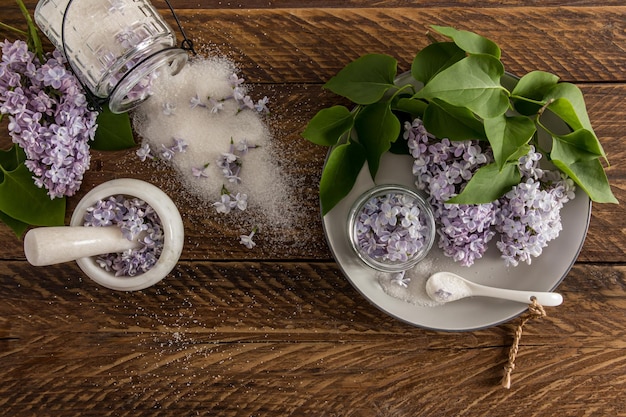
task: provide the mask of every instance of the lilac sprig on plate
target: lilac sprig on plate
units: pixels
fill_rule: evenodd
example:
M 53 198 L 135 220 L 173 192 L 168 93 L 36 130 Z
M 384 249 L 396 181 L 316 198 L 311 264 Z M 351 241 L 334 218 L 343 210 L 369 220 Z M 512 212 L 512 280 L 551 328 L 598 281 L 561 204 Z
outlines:
M 439 237 L 438 244 L 444 254 L 465 266 L 470 266 L 486 252 L 490 240 L 499 233 L 498 247 L 506 264 L 515 266 L 522 262 L 530 264 L 533 257 L 539 256 L 550 241 L 557 237 L 562 229 L 560 211 L 565 203 L 574 198 L 575 183 L 561 172 L 541 169 L 538 164 L 542 157 L 531 145 L 527 154 L 518 159 L 518 167 L 523 180 L 498 200 L 484 204 L 452 204 L 447 202 L 461 192 L 476 171 L 493 160 L 490 149 L 483 151 L 478 141 L 451 141 L 447 139 L 438 140 L 427 132 L 420 119 L 415 119 L 412 123 L 406 122 L 404 136 L 414 160 L 413 167 L 417 187 L 429 193 L 429 201 L 433 207 Z
M 135 276 L 146 272 L 152 268 L 157 262 L 164 246 L 164 236 L 161 222 L 158 215 L 154 209 L 141 199 L 135 198 L 128 198 L 122 195 L 117 195 L 101 200 L 86 210 L 84 226 L 96 227 L 115 226 L 120 227 L 123 235 L 129 240 L 139 240 L 140 246 L 136 249 L 131 249 L 118 253 L 103 254 L 96 258 L 96 263 L 107 272 L 112 272 L 117 276 Z

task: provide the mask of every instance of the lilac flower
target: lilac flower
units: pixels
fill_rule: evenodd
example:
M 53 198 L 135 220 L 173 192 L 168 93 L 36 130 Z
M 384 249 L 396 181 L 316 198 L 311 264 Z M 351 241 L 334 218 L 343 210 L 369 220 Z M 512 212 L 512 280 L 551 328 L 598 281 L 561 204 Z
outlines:
M 220 112 L 224 107 L 224 101 L 222 100 L 216 100 L 213 98 L 209 98 L 210 109 L 210 113 L 214 113 L 215 114 Z
M 371 258 L 380 262 L 389 262 L 393 263 L 404 262 L 420 253 L 426 244 L 426 240 L 429 234 L 426 213 L 419 208 L 415 199 L 399 193 L 390 192 L 386 194 L 372 197 L 364 203 L 357 215 L 355 224 L 354 235 L 357 247 Z M 410 219 L 405 218 L 410 213 Z
M 531 263 L 532 257 L 539 256 L 547 243 L 557 237 L 562 227 L 560 220 L 560 211 L 564 204 L 574 197 L 574 183 L 557 172 L 543 170 L 539 166 L 541 155 L 531 146 L 530 151 L 519 159 L 518 166 L 524 180 L 498 200 L 487 204 L 473 205 L 449 204 L 445 202 L 460 193 L 477 169 L 493 160 L 491 153 L 482 150 L 476 141 L 451 142 L 446 139 L 433 143 L 434 138 L 425 131 L 421 120 L 416 119 L 411 123 L 405 123 L 405 137 L 414 160 L 413 170 L 418 188 L 426 190 L 430 194 L 429 201 L 433 207 L 439 235 L 439 246 L 445 254 L 465 266 L 470 266 L 485 253 L 491 239 L 498 234 L 499 238 L 496 243 L 506 264 L 515 266 L 522 262 Z
M 0 113 L 8 115 L 8 130 L 12 140 L 24 150 L 26 157 L 25 165 L 33 174 L 33 180 L 36 186 L 47 188 L 50 198 L 54 198 L 74 195 L 81 185 L 84 172 L 89 168 L 90 156 L 88 141 L 92 140 L 95 134 L 97 113 L 89 110 L 82 88 L 72 73 L 66 70 L 63 56 L 56 50 L 46 56 L 42 63 L 28 48 L 25 42 L 19 40 L 12 43 L 5 41 L 1 43 L 2 57 L 0 64 Z
M 392 274 L 391 278 L 392 282 L 402 287 L 407 288 L 411 278 L 405 276 L 406 272 L 407 271 L 400 271 L 400 272 Z
M 229 194 L 222 194 L 219 201 L 213 203 L 213 205 L 218 213 L 227 214 L 231 211 L 231 198 Z
M 197 178 L 208 178 L 209 176 L 207 172 L 206 173 L 209 164 L 205 164 L 204 166 L 200 168 L 192 167 L 192 175 Z
M 515 266 L 522 262 L 531 264 L 533 257 L 540 256 L 549 242 L 557 237 L 562 229 L 560 212 L 565 203 L 575 197 L 574 191 L 575 187 L 573 181 L 564 175 L 554 171 L 542 170 L 537 165 L 541 155 L 534 152 L 532 146 L 530 152 L 519 160 L 519 164 L 524 180 L 500 199 L 501 209 L 499 213 L 496 229 L 500 234 L 500 239 L 496 243 L 506 264 Z
M 241 87 L 237 86 L 238 87 L 233 88 L 233 98 L 238 102 L 239 102 L 243 101 L 245 97 L 247 97 L 245 89 Z
M 174 138 L 174 144 L 170 149 L 174 152 L 182 153 L 186 152 L 186 150 L 188 146 L 185 140 L 183 139 L 178 138 Z
M 93 227 L 112 226 L 120 227 L 123 234 L 129 240 L 139 239 L 140 246 L 136 249 L 130 249 L 122 252 L 99 255 L 96 259 L 96 263 L 105 270 L 114 272 L 116 276 L 134 276 L 148 271 L 157 263 L 164 244 L 164 236 L 160 220 L 154 209 L 142 200 L 135 198 L 128 199 L 120 194 L 98 201 L 86 210 L 84 225 Z
M 175 115 L 176 105 L 172 103 L 167 102 L 162 104 L 162 111 L 164 115 L 168 116 Z
M 242 211 L 245 211 L 247 208 L 247 198 L 248 198 L 247 194 L 243 193 L 237 193 L 233 199 L 232 202 L 233 208 L 237 208 Z
M 245 246 L 249 249 L 251 249 L 256 246 L 256 243 L 252 240 L 257 230 L 257 229 L 255 226 L 249 235 L 241 235 L 240 238 L 240 243 Z
M 151 153 L 151 149 L 149 145 L 150 144 L 144 143 L 138 150 L 137 148 L 136 154 L 142 162 L 146 160 L 147 159 L 154 159 L 154 157 Z
M 167 161 L 171 160 L 174 156 L 174 152 L 171 148 L 167 147 L 163 144 L 162 143 L 161 148 L 160 155 L 162 159 Z
M 238 87 L 240 85 L 245 81 L 243 78 L 239 78 L 239 76 L 235 73 L 234 73 L 230 75 L 229 80 L 230 85 L 234 88 Z
M 247 154 L 248 150 L 257 147 L 257 145 L 249 145 L 247 139 L 244 138 L 239 141 L 236 145 L 235 150 L 239 152 L 242 156 L 243 155 Z
M 196 93 L 196 95 L 190 99 L 190 108 L 202 107 L 206 107 L 206 103 L 205 105 Z
M 269 113 L 269 108 L 268 110 L 267 104 L 269 101 L 268 97 L 264 96 L 263 99 L 258 100 L 254 107 L 256 111 L 260 113 L 264 112 Z

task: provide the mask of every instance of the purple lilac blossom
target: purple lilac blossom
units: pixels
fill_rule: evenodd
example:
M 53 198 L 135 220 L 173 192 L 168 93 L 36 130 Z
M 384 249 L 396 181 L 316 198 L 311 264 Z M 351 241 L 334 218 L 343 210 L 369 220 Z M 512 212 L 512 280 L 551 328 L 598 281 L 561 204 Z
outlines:
M 573 181 L 557 171 L 542 170 L 538 165 L 542 155 L 531 146 L 528 153 L 519 159 L 518 165 L 523 181 L 498 200 L 491 203 L 478 205 L 448 204 L 444 202 L 460 193 L 477 169 L 493 160 L 489 151 L 483 153 L 477 141 L 452 142 L 445 138 L 439 141 L 426 131 L 421 120 L 416 119 L 411 123 L 406 122 L 404 135 L 411 153 L 414 158 L 413 173 L 416 177 L 416 185 L 430 194 L 429 201 L 433 207 L 439 235 L 439 246 L 445 254 L 465 266 L 470 266 L 485 253 L 490 239 L 499 234 L 496 244 L 506 264 L 515 266 L 522 262 L 531 263 L 531 258 L 539 256 L 549 241 L 557 237 L 562 227 L 560 219 L 560 210 L 566 202 L 574 198 L 575 187 Z
M 257 230 L 255 226 L 249 235 L 241 235 L 240 238 L 240 243 L 245 246 L 249 249 L 251 249 L 256 246 L 256 244 L 253 240 L 253 236 L 254 236 Z
M 33 174 L 34 183 L 39 187 L 45 187 L 51 199 L 74 195 L 80 187 L 85 171 L 89 168 L 90 156 L 88 141 L 92 140 L 95 134 L 97 113 L 88 109 L 86 98 L 80 85 L 73 74 L 66 69 L 64 56 L 56 50 L 46 55 L 43 63 L 29 50 L 25 42 L 18 40 L 12 43 L 5 40 L 2 44 L 2 59 L 0 63 L 0 113 L 9 115 L 8 131 L 13 141 L 25 151 L 26 157 L 25 165 Z
M 383 195 L 371 197 L 362 207 L 357 215 L 355 226 L 356 245 L 362 253 L 377 261 L 394 263 L 405 262 L 422 252 L 426 245 L 426 239 L 429 233 L 425 214 L 420 211 L 414 198 L 398 193 L 389 192 Z
M 116 276 L 134 276 L 147 272 L 156 264 L 162 251 L 164 243 L 164 236 L 160 219 L 154 209 L 141 199 L 133 198 L 127 198 L 121 195 L 117 195 L 98 201 L 86 210 L 84 221 L 84 226 L 98 227 L 111 226 L 120 227 L 125 238 L 132 240 L 139 239 L 140 247 L 136 249 L 131 249 L 118 253 L 103 254 L 96 257 L 96 263 L 108 272 L 114 272 Z
M 549 242 L 557 237 L 562 229 L 560 213 L 563 205 L 575 197 L 575 186 L 572 180 L 559 172 L 540 169 L 538 165 L 542 155 L 531 148 L 530 152 L 520 159 L 520 170 L 524 179 L 500 199 L 501 206 L 495 230 L 500 233 L 500 238 L 496 243 L 507 265 L 517 266 L 521 261 L 531 265 L 532 257 L 539 257 Z
M 495 234 L 493 228 L 499 208 L 498 202 L 476 205 L 444 203 L 449 199 L 460 193 L 475 171 L 482 166 L 492 161 L 492 156 L 482 151 L 477 141 L 451 141 L 446 138 L 438 141 L 426 131 L 420 119 L 415 119 L 412 123 L 406 122 L 404 136 L 408 141 L 409 150 L 414 159 L 413 170 L 418 188 L 428 192 L 437 225 L 438 245 L 446 255 L 465 266 L 470 266 L 486 252 L 489 242 Z

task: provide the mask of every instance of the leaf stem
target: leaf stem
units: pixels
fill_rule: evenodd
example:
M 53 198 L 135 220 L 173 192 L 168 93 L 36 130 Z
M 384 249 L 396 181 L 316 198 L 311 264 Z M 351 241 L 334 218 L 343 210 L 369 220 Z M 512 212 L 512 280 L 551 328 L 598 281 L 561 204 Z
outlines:
M 547 104 L 543 101 L 540 101 L 528 98 L 523 96 L 515 95 L 511 94 L 510 97 L 511 99 L 515 99 L 524 101 L 542 106 L 545 104 Z
M 8 25 L 4 23 L 0 22 L 0 28 L 2 28 L 19 34 L 23 36 L 28 36 L 28 32 L 22 30 L 12 26 Z
M 39 36 L 37 27 L 34 22 L 30 14 L 23 1 L 24 0 L 15 0 L 22 13 L 27 23 L 28 28 L 29 42 L 29 47 L 33 48 L 35 53 L 41 62 L 43 62 L 43 47 Z

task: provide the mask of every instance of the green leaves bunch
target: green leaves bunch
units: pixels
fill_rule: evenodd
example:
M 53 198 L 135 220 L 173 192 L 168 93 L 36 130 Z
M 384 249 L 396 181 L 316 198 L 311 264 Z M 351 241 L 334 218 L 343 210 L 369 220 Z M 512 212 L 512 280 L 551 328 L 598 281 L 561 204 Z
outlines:
M 510 91 L 503 86 L 504 66 L 500 60 L 501 50 L 494 42 L 477 34 L 448 27 L 432 26 L 433 30 L 450 39 L 430 44 L 416 55 L 405 81 L 397 73 L 397 62 L 393 57 L 382 54 L 367 54 L 350 63 L 323 86 L 329 90 L 352 101 L 355 105 L 351 110 L 341 105 L 323 109 L 314 116 L 303 133 L 304 138 L 316 144 L 331 147 L 320 182 L 320 196 L 323 215 L 329 211 L 350 192 L 366 161 L 372 178 L 376 176 L 381 156 L 387 151 L 402 152 L 402 141 L 398 141 L 403 121 L 420 117 L 428 131 L 437 137 L 453 140 L 481 140 L 491 145 L 495 160 L 477 171 L 461 193 L 449 203 L 477 204 L 490 202 L 500 197 L 522 180 L 517 165 L 519 157 L 528 153 L 531 144 L 559 169 L 570 177 L 593 201 L 601 203 L 618 203 L 611 191 L 604 169 L 606 155 L 590 123 L 582 93 L 574 84 L 559 82 L 557 75 L 535 70 L 523 76 Z M 555 118 L 565 127 L 560 131 L 555 131 L 552 123 L 545 122 Z M 550 139 L 547 144 L 539 142 L 539 131 Z
M 58 198 L 50 199 L 45 189 L 36 186 L 32 174 L 25 165 L 26 159 L 26 154 L 17 144 L 13 144 L 8 150 L 0 149 L 0 221 L 10 227 L 17 236 L 21 236 L 29 226 L 52 226 L 64 224 L 66 205 L 66 198 Z M 98 127 L 94 138 L 90 143 L 90 148 L 98 150 L 117 150 L 129 148 L 135 145 L 129 118 L 127 114 L 114 114 L 106 107 L 99 113 L 97 121 Z M 1 23 L 0 27 L 8 30 L 20 37 L 26 38 L 29 49 L 42 61 L 44 56 L 43 46 L 36 26 L 22 0 L 16 0 L 26 22 L 27 30 L 23 30 Z M 0 121 L 4 117 L 0 112 Z

